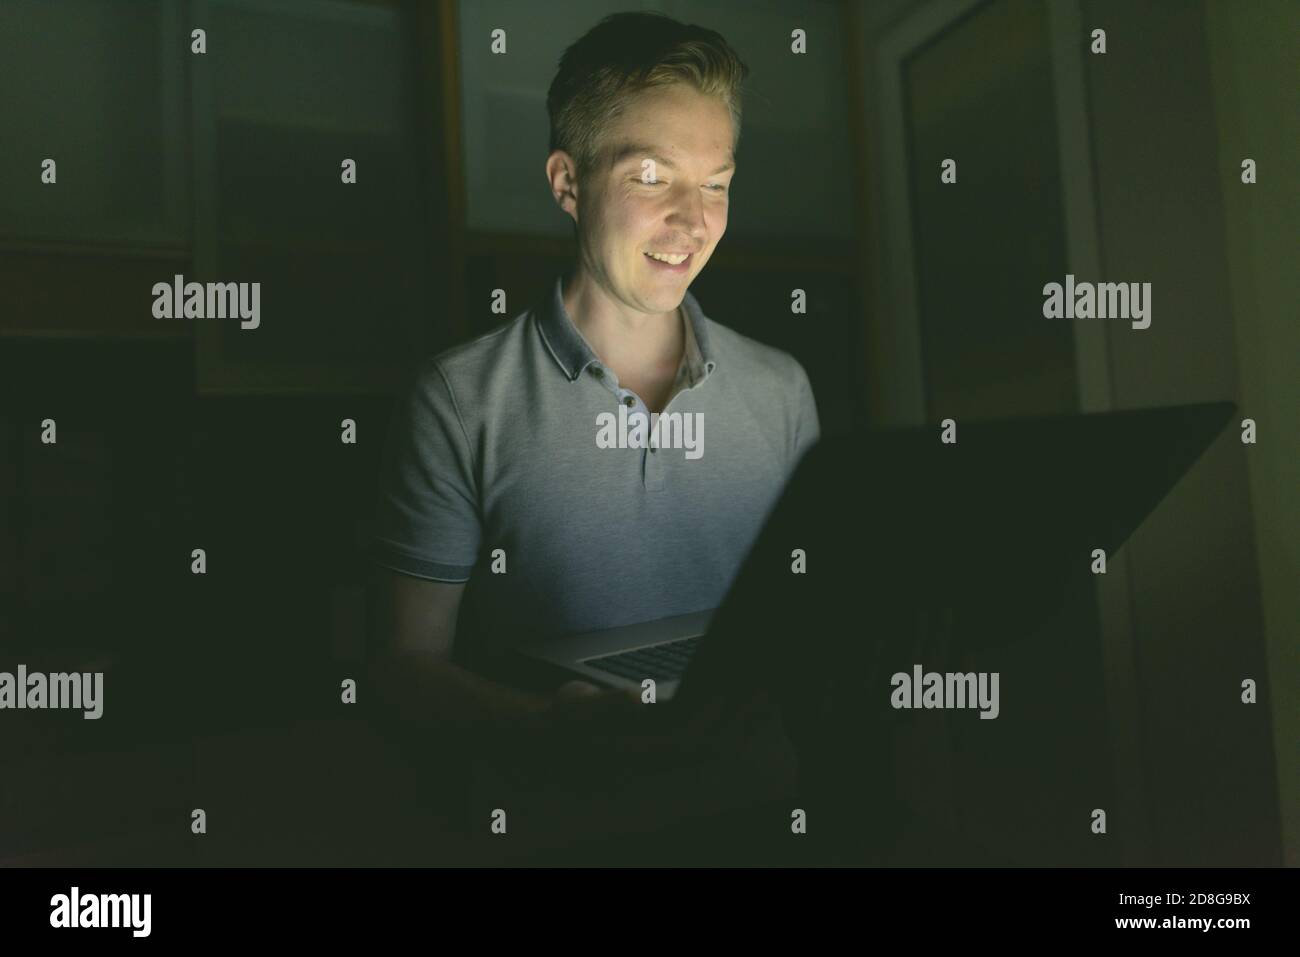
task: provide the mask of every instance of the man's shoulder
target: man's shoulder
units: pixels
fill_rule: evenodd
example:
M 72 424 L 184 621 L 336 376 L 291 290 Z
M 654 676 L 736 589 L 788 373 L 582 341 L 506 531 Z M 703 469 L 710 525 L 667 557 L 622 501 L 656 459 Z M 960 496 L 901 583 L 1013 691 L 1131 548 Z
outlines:
M 732 403 L 739 402 L 762 420 L 784 422 L 787 460 L 792 468 L 820 434 L 819 418 L 810 380 L 802 364 L 790 353 L 747 336 L 712 320 L 706 320 L 711 343 L 719 364 L 718 371 L 722 372 L 724 365 L 729 371 L 723 377 Z
M 532 310 L 530 309 L 466 341 L 424 358 L 418 365 L 415 374 L 416 386 L 427 388 L 431 385 L 444 386 L 456 394 L 472 389 L 503 369 L 515 368 L 524 360 L 530 340 Z
M 800 386 L 807 376 L 800 362 L 790 353 L 747 336 L 731 327 L 706 317 L 705 321 L 709 338 L 720 365 L 728 368 L 728 377 L 734 370 L 738 381 L 761 382 L 769 386 L 775 381 L 794 389 Z

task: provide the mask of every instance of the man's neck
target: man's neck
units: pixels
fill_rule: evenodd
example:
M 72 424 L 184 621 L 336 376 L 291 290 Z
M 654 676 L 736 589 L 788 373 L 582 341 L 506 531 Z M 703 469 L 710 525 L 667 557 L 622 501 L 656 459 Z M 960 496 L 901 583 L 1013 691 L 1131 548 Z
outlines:
M 630 310 L 611 298 L 592 282 L 586 281 L 579 274 L 563 292 L 564 305 L 575 326 L 603 362 L 621 378 L 648 378 L 674 371 L 681 361 L 685 345 L 682 309 L 656 315 Z

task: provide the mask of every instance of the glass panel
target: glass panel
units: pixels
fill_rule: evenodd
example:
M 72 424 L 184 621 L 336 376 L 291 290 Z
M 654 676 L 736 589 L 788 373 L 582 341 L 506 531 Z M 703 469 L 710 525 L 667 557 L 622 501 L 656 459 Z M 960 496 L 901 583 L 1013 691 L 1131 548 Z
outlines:
M 1053 84 L 1045 9 L 1039 4 L 1002 0 L 982 6 L 910 58 L 904 70 L 913 192 L 917 279 L 929 416 L 985 417 L 1074 411 L 1077 406 L 1072 330 L 1067 323 L 1042 318 L 1042 284 L 1065 281 L 1066 261 Z M 941 164 L 947 157 L 957 160 L 957 183 L 940 183 Z
M 172 5 L 155 1 L 105 4 L 102 0 L 8 0 L 0 5 L 0 64 L 4 64 L 0 109 L 7 141 L 0 153 L 0 239 L 180 244 L 187 242 L 189 206 L 185 156 L 185 59 L 188 53 L 188 32 Z M 55 159 L 58 180 L 52 185 L 41 183 L 42 161 Z
M 228 0 L 213 3 L 210 44 L 221 43 L 222 57 L 213 59 L 213 96 L 216 119 L 215 208 L 220 276 L 212 280 L 261 283 L 261 324 L 254 333 L 231 323 L 222 326 L 222 359 L 338 363 L 401 358 L 417 348 L 420 326 L 428 323 L 430 232 L 426 222 L 428 185 L 418 160 L 425 152 L 415 131 L 414 74 L 398 10 L 368 5 L 301 0 L 251 3 Z M 341 182 L 343 160 L 356 161 L 356 185 Z

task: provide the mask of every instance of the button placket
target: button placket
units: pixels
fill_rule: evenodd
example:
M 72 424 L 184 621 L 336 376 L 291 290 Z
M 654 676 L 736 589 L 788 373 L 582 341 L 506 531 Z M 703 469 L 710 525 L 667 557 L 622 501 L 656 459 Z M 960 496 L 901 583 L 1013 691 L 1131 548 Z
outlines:
M 652 455 L 654 448 L 642 449 L 643 463 L 643 480 L 644 488 L 648 491 L 662 490 L 665 484 L 664 479 L 664 462 L 656 455 Z
M 632 411 L 642 411 L 649 423 L 650 415 L 648 409 L 632 391 L 619 388 L 616 376 L 599 365 L 593 364 L 589 366 L 590 374 L 608 388 L 620 403 Z M 657 452 L 657 446 L 650 444 L 641 449 L 643 486 L 648 490 L 658 490 L 664 488 L 663 466 Z M 653 434 L 647 440 L 653 443 Z

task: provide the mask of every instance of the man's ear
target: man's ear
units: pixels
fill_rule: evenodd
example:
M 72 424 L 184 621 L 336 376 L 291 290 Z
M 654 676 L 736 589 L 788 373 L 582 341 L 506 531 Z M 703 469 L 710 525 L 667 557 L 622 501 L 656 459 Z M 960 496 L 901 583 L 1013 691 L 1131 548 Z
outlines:
M 548 156 L 546 167 L 548 186 L 561 209 L 576 221 L 576 217 L 563 208 L 563 199 L 567 196 L 577 206 L 579 186 L 576 173 L 575 162 L 571 156 L 556 149 Z M 561 180 L 563 185 L 557 185 L 556 180 Z

